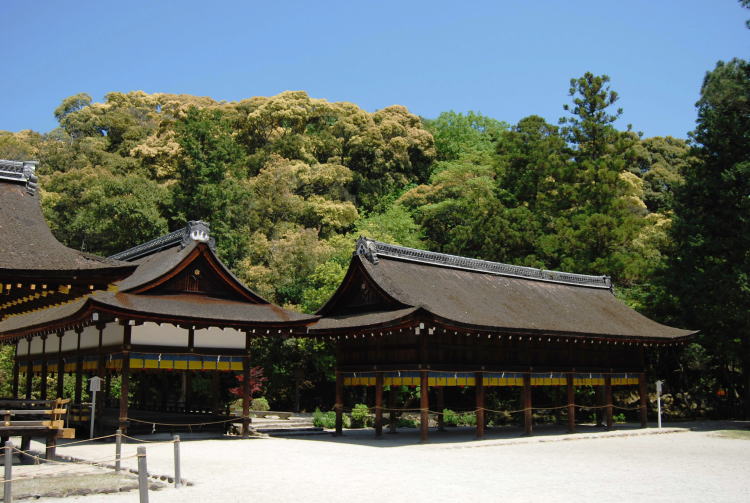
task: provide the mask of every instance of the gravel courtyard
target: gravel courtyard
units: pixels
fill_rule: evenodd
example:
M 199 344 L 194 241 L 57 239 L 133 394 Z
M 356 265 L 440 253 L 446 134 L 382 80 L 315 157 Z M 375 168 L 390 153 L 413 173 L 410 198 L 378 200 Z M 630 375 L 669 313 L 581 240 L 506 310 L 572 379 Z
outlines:
M 621 429 L 613 433 L 586 431 L 573 435 L 562 435 L 559 430 L 540 430 L 538 437 L 520 438 L 514 433 L 491 433 L 486 440 L 474 441 L 471 430 L 431 433 L 431 442 L 420 446 L 416 432 L 403 432 L 374 440 L 371 431 L 352 431 L 342 438 L 327 436 L 249 439 L 194 439 L 181 442 L 183 474 L 193 485 L 179 489 L 169 488 L 149 493 L 151 503 L 240 502 L 255 500 L 267 502 L 305 501 L 412 502 L 475 501 L 550 502 L 574 500 L 604 502 L 643 501 L 750 502 L 750 443 L 745 424 L 734 424 L 739 430 L 733 439 L 719 434 L 722 425 L 701 425 L 694 431 L 668 428 L 667 432 Z M 173 475 L 172 444 L 146 444 L 149 473 Z M 111 443 L 61 448 L 59 453 L 89 459 L 106 457 L 115 450 Z M 74 497 L 64 501 L 117 503 L 138 501 L 137 491 L 117 494 Z M 134 454 L 136 446 L 128 443 L 122 455 Z M 49 498 L 36 501 L 57 502 L 62 500 Z

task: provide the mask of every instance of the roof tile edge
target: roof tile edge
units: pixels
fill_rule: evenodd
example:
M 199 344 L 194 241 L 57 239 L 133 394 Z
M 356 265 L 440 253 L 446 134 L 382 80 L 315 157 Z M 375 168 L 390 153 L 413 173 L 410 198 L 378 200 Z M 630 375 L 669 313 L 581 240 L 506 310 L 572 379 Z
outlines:
M 612 290 L 612 284 L 610 276 L 598 276 L 547 270 L 501 263 L 411 248 L 384 243 L 361 236 L 357 241 L 355 255 L 363 256 L 373 264 L 378 264 L 378 255 L 414 262 L 430 264 L 465 270 L 557 283 L 606 289 Z
M 24 183 L 29 194 L 34 195 L 36 191 L 38 180 L 35 172 L 38 165 L 38 161 L 17 161 L 0 159 L 0 180 Z
M 132 261 L 174 246 L 179 245 L 183 248 L 193 241 L 204 242 L 208 243 L 211 249 L 215 251 L 215 242 L 214 238 L 210 236 L 210 225 L 206 222 L 198 220 L 199 221 L 189 221 L 185 227 L 136 246 L 113 255 L 107 258 L 126 261 Z

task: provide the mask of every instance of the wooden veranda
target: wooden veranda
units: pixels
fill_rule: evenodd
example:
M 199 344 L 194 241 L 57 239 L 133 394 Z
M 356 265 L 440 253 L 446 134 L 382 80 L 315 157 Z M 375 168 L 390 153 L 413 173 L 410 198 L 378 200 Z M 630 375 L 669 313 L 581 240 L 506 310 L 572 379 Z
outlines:
M 533 433 L 533 388 L 542 386 L 565 388 L 568 429 L 575 432 L 576 414 L 575 388 L 579 386 L 596 386 L 604 392 L 602 407 L 607 428 L 613 427 L 613 387 L 629 386 L 637 389 L 640 422 L 646 426 L 647 394 L 646 355 L 650 350 L 681 345 L 695 332 L 665 326 L 644 317 L 615 298 L 609 278 L 535 269 L 417 250 L 360 238 L 346 277 L 329 302 L 317 313 L 323 317 L 309 329 L 311 334 L 336 341 L 336 388 L 337 434 L 342 432 L 344 386 L 367 386 L 375 388 L 375 435 L 383 434 L 383 410 L 393 407 L 393 397 L 388 408 L 383 404 L 384 386 L 389 386 L 393 395 L 399 386 L 420 386 L 421 439 L 427 441 L 431 388 L 436 389 L 437 415 L 441 421 L 443 389 L 456 386 L 475 388 L 476 436 L 485 435 L 486 390 L 497 388 L 518 389 L 525 433 Z

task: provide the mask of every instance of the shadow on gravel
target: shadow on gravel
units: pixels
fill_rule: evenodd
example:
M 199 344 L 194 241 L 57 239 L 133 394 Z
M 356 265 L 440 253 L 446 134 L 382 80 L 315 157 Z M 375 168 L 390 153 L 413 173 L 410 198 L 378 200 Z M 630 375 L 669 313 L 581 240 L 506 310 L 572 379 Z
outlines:
M 568 434 L 565 426 L 557 425 L 535 425 L 533 436 L 523 436 L 523 428 L 511 426 L 487 428 L 483 439 L 476 439 L 474 427 L 448 427 L 443 432 L 431 427 L 427 444 L 455 444 L 478 445 L 492 441 L 507 440 L 508 442 L 568 440 L 601 436 L 653 433 L 658 433 L 656 428 L 641 429 L 639 424 L 617 424 L 609 433 L 604 427 L 591 424 L 578 424 L 576 433 Z M 344 430 L 343 436 L 335 437 L 331 431 L 328 435 L 301 437 L 295 437 L 299 440 L 353 444 L 371 447 L 395 447 L 421 444 L 419 430 L 412 428 L 401 428 L 394 434 L 384 429 L 382 437 L 376 437 L 372 428 Z M 688 427 L 681 425 L 671 425 L 663 431 L 684 431 Z

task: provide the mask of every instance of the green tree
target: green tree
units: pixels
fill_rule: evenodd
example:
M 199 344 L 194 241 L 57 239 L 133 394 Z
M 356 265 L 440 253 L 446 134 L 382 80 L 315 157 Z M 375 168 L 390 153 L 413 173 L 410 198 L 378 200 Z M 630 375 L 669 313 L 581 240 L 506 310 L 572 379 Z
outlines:
M 676 193 L 675 220 L 672 230 L 674 245 L 667 275 L 670 294 L 676 296 L 682 319 L 686 325 L 704 331 L 701 341 L 717 361 L 723 385 L 743 391 L 745 416 L 750 417 L 750 289 L 750 164 L 750 62 L 736 59 L 728 62 L 719 62 L 714 70 L 706 75 L 697 104 L 697 126 L 693 134 L 695 160 L 685 172 L 685 183 Z M 738 377 L 740 368 L 744 377 L 740 385 Z
M 174 127 L 176 140 L 180 147 L 176 165 L 176 182 L 173 186 L 170 212 L 174 227 L 181 227 L 188 220 L 203 220 L 210 223 L 221 255 L 231 266 L 241 258 L 246 242 L 244 221 L 243 200 L 247 194 L 241 182 L 246 176 L 243 165 L 244 153 L 233 136 L 231 124 L 219 110 L 190 107 L 185 117 L 175 123 Z

